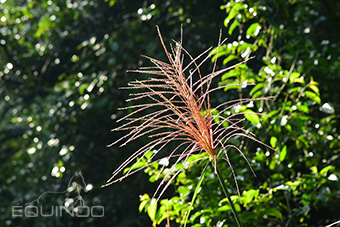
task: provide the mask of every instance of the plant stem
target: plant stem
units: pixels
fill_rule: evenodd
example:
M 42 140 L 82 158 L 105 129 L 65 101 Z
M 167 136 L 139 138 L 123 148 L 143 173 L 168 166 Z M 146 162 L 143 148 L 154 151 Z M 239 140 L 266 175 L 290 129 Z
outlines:
M 204 168 L 200 177 L 200 179 L 195 189 L 194 194 L 192 198 L 188 212 L 185 219 L 184 226 L 185 227 L 186 227 L 188 219 L 190 215 L 191 210 L 193 209 L 194 203 L 200 187 L 203 181 L 205 172 L 210 161 L 210 159 L 206 164 Z
M 229 193 L 227 189 L 227 187 L 222 177 L 222 175 L 217 165 L 217 163 L 215 163 L 215 172 L 217 176 L 223 191 L 228 200 L 229 203 L 232 210 L 232 212 L 239 227 L 242 227 L 241 223 L 236 212 L 236 210 L 233 201 L 232 201 Z

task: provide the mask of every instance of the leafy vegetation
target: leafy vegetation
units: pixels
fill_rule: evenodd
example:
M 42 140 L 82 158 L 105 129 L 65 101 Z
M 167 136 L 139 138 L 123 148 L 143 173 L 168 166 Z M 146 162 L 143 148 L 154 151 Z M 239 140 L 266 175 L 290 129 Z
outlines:
M 239 104 L 226 112 L 212 111 L 216 123 L 231 115 L 245 112 L 242 127 L 255 134 L 257 139 L 271 146 L 272 150 L 248 139 L 236 138 L 230 143 L 240 148 L 256 174 L 255 178 L 241 153 L 229 151 L 228 155 L 236 176 L 240 197 L 228 163 L 221 161 L 219 165 L 239 217 L 244 226 L 324 226 L 339 220 L 339 129 L 339 98 L 338 86 L 340 82 L 339 38 L 340 4 L 337 0 L 246 1 L 128 1 L 56 0 L 42 1 L 0 0 L 0 146 L 0 222 L 8 226 L 85 226 L 93 225 L 136 226 L 164 225 L 169 222 L 174 226 L 235 226 L 235 220 L 212 167 L 200 159 L 209 158 L 205 153 L 190 156 L 190 162 L 197 161 L 176 176 L 158 203 L 152 197 L 160 181 L 164 179 L 164 163 L 156 162 L 136 174 L 113 186 L 100 188 L 111 175 L 112 171 L 146 140 L 142 138 L 122 148 L 105 146 L 123 137 L 118 133 L 109 133 L 116 125 L 115 119 L 128 115 L 128 110 L 119 110 L 128 96 L 127 91 L 117 89 L 138 77 L 146 80 L 149 76 L 135 75 L 125 71 L 147 65 L 140 53 L 161 60 L 165 57 L 157 39 L 156 24 L 161 28 L 165 44 L 172 39 L 179 40 L 181 23 L 184 31 L 183 45 L 194 58 L 210 46 L 216 47 L 220 28 L 222 28 L 222 38 L 228 38 L 211 59 L 213 63 L 202 65 L 201 74 L 207 76 L 216 61 L 216 71 L 243 61 L 249 60 L 211 81 L 220 88 L 231 83 L 218 96 L 210 95 L 214 107 L 228 100 L 274 98 Z M 11 207 L 32 202 L 47 191 L 64 191 L 77 171 L 81 171 L 86 184 L 81 192 L 82 199 L 90 206 L 101 205 L 105 207 L 105 216 L 101 218 L 76 218 L 65 215 L 46 218 L 13 217 Z M 67 193 L 42 197 L 41 203 L 52 206 L 65 205 L 65 198 L 77 195 L 74 188 Z M 182 169 L 185 163 L 178 162 L 175 168 Z M 141 161 L 146 163 L 150 157 L 146 156 Z M 172 152 L 169 146 L 165 152 Z
M 273 5 L 253 1 L 238 2 L 231 1 L 221 7 L 228 13 L 224 22 L 229 35 L 236 38 L 221 46 L 214 59 L 224 58 L 222 64 L 229 66 L 255 55 L 256 59 L 236 67 L 222 75 L 220 86 L 233 85 L 225 88 L 226 94 L 230 99 L 248 97 L 253 99 L 273 96 L 272 100 L 262 100 L 258 102 L 247 102 L 228 111 L 225 116 L 246 111 L 250 113 L 259 112 L 267 115 L 244 114 L 247 120 L 244 125 L 263 141 L 269 143 L 276 151 L 271 151 L 241 138 L 234 142 L 252 162 L 257 178 L 253 178 L 246 169 L 247 165 L 236 155 L 229 155 L 242 192 L 242 196 L 237 196 L 236 188 L 229 179 L 229 188 L 235 188 L 232 198 L 236 208 L 240 213 L 240 219 L 245 226 L 322 226 L 337 220 L 336 209 L 339 199 L 339 187 L 336 183 L 339 178 L 339 154 L 339 135 L 336 129 L 338 122 L 334 107 L 327 98 L 331 95 L 333 100 L 337 95 L 331 94 L 320 95 L 326 88 L 321 88 L 315 78 L 320 78 L 318 64 L 321 53 L 314 53 L 298 43 L 303 41 L 317 50 L 322 49 L 320 45 L 330 44 L 328 38 L 317 44 L 314 36 L 310 37 L 310 31 L 316 29 L 322 21 L 327 21 L 327 17 L 322 17 L 322 8 L 316 9 L 319 3 L 305 5 L 301 2 L 284 3 L 278 2 Z M 205 163 L 186 170 L 174 183 L 179 195 L 160 202 L 161 206 L 152 219 L 159 224 L 166 217 L 163 210 L 168 209 L 170 219 L 183 224 L 187 221 L 193 226 L 210 226 L 235 225 L 231 216 L 231 208 L 226 199 L 219 199 L 221 190 L 212 169 L 207 169 L 201 178 L 197 178 Z M 329 65 L 338 64 L 338 58 L 331 60 L 337 54 L 327 49 Z M 303 23 L 301 19 L 312 13 L 320 16 L 317 21 L 310 21 Z M 152 176 L 162 171 L 156 164 L 146 171 Z M 145 206 L 148 197 L 144 196 L 141 200 L 141 205 L 147 212 L 153 206 Z M 232 179 L 233 171 L 225 169 L 225 178 Z M 189 218 L 181 218 L 189 213 L 193 203 L 192 196 L 196 198 Z M 254 83 L 257 84 L 246 92 L 242 88 Z M 293 22 L 284 16 L 286 12 L 286 16 L 294 15 Z M 199 193 L 192 190 L 200 183 Z M 275 12 L 281 16 L 276 18 L 271 15 Z M 309 59 L 315 54 L 314 60 Z M 337 79 L 334 73 L 332 79 Z M 335 47 L 338 43 L 332 43 Z M 323 72 L 329 73 L 328 69 Z

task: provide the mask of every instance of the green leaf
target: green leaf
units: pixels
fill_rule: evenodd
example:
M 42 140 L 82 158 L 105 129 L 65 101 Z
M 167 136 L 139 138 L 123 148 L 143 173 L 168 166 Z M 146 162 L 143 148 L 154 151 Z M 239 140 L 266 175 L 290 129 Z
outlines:
M 319 96 L 313 92 L 309 91 L 304 91 L 304 94 L 310 99 L 314 101 L 319 104 L 321 103 L 321 100 Z
M 149 182 L 153 183 L 157 181 L 158 177 L 159 176 L 154 174 L 150 176 L 152 177 L 149 178 Z
M 148 202 L 149 201 L 145 200 L 141 202 L 139 206 L 139 212 L 142 212 L 143 209 Z
M 319 90 L 317 86 L 312 84 L 308 86 L 315 92 L 315 93 L 319 95 Z
M 148 161 L 154 153 L 152 151 L 148 151 L 147 153 L 146 151 L 145 157 Z
M 82 95 L 83 95 L 85 90 L 86 90 L 89 85 L 88 83 L 86 83 L 82 84 L 79 88 L 79 94 Z
M 286 128 L 288 132 L 292 132 L 292 126 L 288 124 L 287 123 L 284 127 Z
M 228 25 L 230 21 L 228 18 L 225 18 L 224 22 L 224 26 L 227 27 L 228 27 Z
M 238 89 L 240 86 L 236 80 L 235 82 L 229 83 L 230 84 L 226 87 L 224 89 L 225 92 L 231 89 Z
M 301 89 L 301 87 L 293 87 L 295 88 L 291 88 L 288 90 L 290 94 L 294 93 L 298 93 Z
M 282 149 L 280 153 L 279 160 L 282 162 L 285 158 L 287 154 L 287 146 L 285 145 Z
M 147 212 L 149 216 L 152 221 L 156 221 L 155 220 L 157 209 L 157 201 L 156 199 L 152 199 L 150 202 L 150 203 L 147 209 Z
M 238 109 L 240 112 L 245 112 L 246 111 L 248 107 L 245 105 L 240 106 Z M 252 112 L 254 113 L 253 110 Z
M 263 93 L 262 90 L 260 90 L 256 92 L 255 93 L 252 97 L 253 98 L 257 98 L 261 97 Z
M 217 48 L 214 48 L 214 49 L 210 51 L 209 55 L 213 55 L 212 59 L 212 63 L 213 62 L 217 61 L 215 60 L 222 56 L 228 56 L 230 51 L 226 46 L 221 46 L 217 52 Z
M 197 160 L 202 159 L 205 157 L 209 157 L 209 155 L 205 152 L 204 152 L 200 154 L 194 154 L 190 155 L 190 156 L 187 160 L 188 163 L 196 162 Z
M 228 57 L 223 60 L 223 64 L 226 65 L 229 61 L 240 58 L 236 55 L 229 55 Z
M 191 217 L 190 219 L 193 223 L 194 222 L 196 218 L 202 215 L 202 212 L 201 211 L 197 211 L 199 212 L 195 212 Z
M 273 148 L 277 147 L 276 146 L 276 144 L 278 140 L 276 137 L 272 136 L 270 140 L 270 143 Z
M 244 111 L 244 114 L 245 118 L 253 124 L 257 124 L 260 123 L 260 119 L 258 115 L 253 111 L 248 109 L 249 110 Z
M 222 80 L 223 81 L 229 78 L 233 77 L 237 77 L 239 74 L 240 76 L 240 74 L 239 70 L 234 70 L 236 69 L 232 70 L 231 70 L 221 76 L 223 77 L 221 78 Z M 237 83 L 236 81 L 235 83 Z
M 309 110 L 308 106 L 303 105 L 299 105 L 296 107 L 298 108 L 296 109 L 300 111 L 308 114 L 309 112 Z
M 141 160 L 139 161 L 138 161 L 135 163 L 130 167 L 125 168 L 123 172 L 124 174 L 131 170 L 137 169 L 143 167 L 145 165 L 145 161 Z
M 313 166 L 310 168 L 313 174 L 317 174 L 318 172 L 317 166 Z
M 290 83 L 294 83 L 294 80 L 297 79 L 300 75 L 301 74 L 297 72 L 293 72 L 292 74 L 291 72 L 289 79 L 290 79 Z
M 335 167 L 333 166 L 327 166 L 323 168 L 320 172 L 321 175 L 326 176 L 329 170 L 330 171 L 331 171 L 335 169 Z
M 238 15 L 240 10 L 244 8 L 244 7 L 243 3 L 236 3 L 232 8 L 230 11 L 230 14 L 229 12 L 228 16 L 225 21 L 225 25 L 227 23 Z
M 274 110 L 268 113 L 269 118 L 270 117 L 272 117 L 280 112 L 280 110 Z
M 297 188 L 301 183 L 301 181 L 297 180 L 293 182 L 291 181 L 286 182 L 285 185 L 289 186 L 292 190 L 293 194 L 296 195 L 298 193 Z
M 258 83 L 257 85 L 253 87 L 254 88 L 250 91 L 250 95 L 254 96 L 253 95 L 253 94 L 264 87 L 264 83 Z
M 286 106 L 283 108 L 285 111 L 292 112 L 292 108 L 289 106 Z
M 139 206 L 139 212 L 141 212 L 147 204 L 149 202 L 150 198 L 148 194 L 143 194 L 145 195 L 141 196 L 140 200 L 141 202 Z
M 269 165 L 269 169 L 272 170 L 274 170 L 276 166 L 276 164 L 277 164 L 275 159 L 272 159 Z
M 231 26 L 230 27 L 228 31 L 228 34 L 231 35 L 235 28 L 241 24 L 238 22 L 239 21 L 235 19 Z
M 229 204 L 225 204 L 227 205 L 224 205 L 218 208 L 217 211 L 221 212 L 226 211 L 232 210 L 231 209 L 231 208 Z
M 266 214 L 269 216 L 278 217 L 276 218 L 282 219 L 282 215 L 277 209 L 273 208 L 270 208 L 266 210 L 265 213 Z
M 257 190 L 251 189 L 247 191 L 242 195 L 242 200 L 245 206 L 251 202 L 252 200 L 256 199 L 259 194 L 259 191 Z
M 185 186 L 180 186 L 179 188 L 178 186 L 178 190 L 177 188 L 179 195 L 180 193 L 181 197 L 186 197 L 187 195 L 190 191 L 189 187 Z
M 248 35 L 246 36 L 252 36 L 256 37 L 258 34 L 259 29 L 261 29 L 261 28 L 260 24 L 256 22 L 257 23 L 253 23 L 252 26 L 251 24 L 247 30 L 246 34 Z
M 142 167 L 146 164 L 147 160 L 149 160 L 153 154 L 153 152 L 152 151 L 148 151 L 144 156 L 144 158 L 141 158 L 136 161 L 132 166 L 125 168 L 123 172 L 124 172 L 124 174 L 129 171 L 132 170 L 137 169 Z M 159 163 L 155 163 L 155 167 L 158 168 L 156 167 L 160 164 Z
M 111 0 L 109 1 L 109 5 L 110 7 L 114 6 L 114 5 L 116 2 L 116 0 Z
M 220 123 L 220 117 L 217 115 L 219 115 L 219 111 L 215 109 L 211 109 L 213 110 L 210 110 L 210 112 L 213 117 L 214 122 L 218 124 Z M 206 111 L 207 112 L 206 110 L 204 114 L 207 115 Z
M 255 160 L 260 162 L 265 160 L 266 158 L 266 157 L 265 153 L 261 150 L 257 152 L 256 151 L 256 156 L 254 157 L 254 161 Z
M 300 78 L 296 78 L 294 81 L 295 83 L 299 83 L 304 84 L 304 80 L 303 77 L 298 77 Z

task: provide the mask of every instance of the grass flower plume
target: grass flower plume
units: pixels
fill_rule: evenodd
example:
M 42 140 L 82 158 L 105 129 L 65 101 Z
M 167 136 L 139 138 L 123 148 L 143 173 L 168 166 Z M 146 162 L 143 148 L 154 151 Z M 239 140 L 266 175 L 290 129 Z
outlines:
M 229 142 L 230 138 L 243 136 L 263 144 L 262 142 L 255 139 L 255 135 L 240 126 L 245 119 L 243 113 L 235 113 L 226 117 L 224 113 L 234 107 L 252 101 L 261 100 L 269 98 L 250 99 L 244 98 L 225 102 L 213 108 L 210 103 L 210 94 L 232 85 L 227 85 L 214 88 L 211 87 L 213 79 L 237 65 L 217 71 L 214 64 L 212 72 L 206 75 L 201 74 L 200 68 L 211 56 L 217 52 L 219 47 L 223 42 L 219 41 L 218 47 L 214 49 L 210 48 L 194 58 L 182 47 L 182 36 L 180 42 L 174 41 L 174 45 L 168 50 L 163 40 L 160 32 L 157 27 L 159 37 L 167 58 L 167 62 L 147 57 L 155 66 L 132 71 L 150 75 L 148 79 L 130 82 L 126 89 L 137 90 L 128 101 L 139 102 L 143 103 L 125 108 L 133 110 L 118 121 L 124 120 L 128 122 L 113 130 L 127 130 L 127 134 L 109 146 L 119 143 L 123 146 L 141 137 L 148 136 L 150 141 L 135 152 L 115 170 L 105 186 L 115 183 L 155 162 L 164 161 L 171 164 L 170 169 L 160 183 L 155 193 L 159 198 L 177 175 L 191 163 L 186 162 L 191 155 L 206 152 L 207 156 L 212 162 L 215 170 L 218 168 L 217 159 L 223 159 L 227 161 L 235 177 L 228 155 L 227 150 L 233 149 L 242 155 L 250 167 L 246 158 L 238 147 Z M 122 176 L 117 176 L 128 166 L 144 157 L 148 151 L 154 151 L 147 164 L 139 168 L 132 168 Z M 168 144 L 177 140 L 175 148 L 169 152 L 161 150 Z M 182 169 L 175 169 L 175 165 L 180 162 L 186 163 Z M 219 121 L 214 120 L 219 117 Z

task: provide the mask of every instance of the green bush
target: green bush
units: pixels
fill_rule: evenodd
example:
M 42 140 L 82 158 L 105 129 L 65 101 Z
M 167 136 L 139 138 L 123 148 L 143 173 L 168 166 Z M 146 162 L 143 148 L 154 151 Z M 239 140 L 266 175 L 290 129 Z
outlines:
M 251 140 L 241 138 L 231 142 L 239 147 L 251 163 L 257 177 L 253 177 L 242 156 L 235 153 L 228 154 L 242 195 L 238 196 L 237 188 L 233 180 L 233 173 L 227 164 L 223 165 L 223 174 L 232 193 L 232 198 L 243 226 L 324 226 L 338 220 L 339 198 L 339 149 L 338 116 L 332 103 L 338 103 L 338 96 L 329 81 L 338 81 L 339 62 L 333 47 L 339 46 L 339 41 L 333 38 L 337 32 L 333 30 L 330 34 L 325 34 L 317 30 L 325 31 L 321 26 L 332 26 L 335 22 L 331 16 L 326 14 L 324 10 L 333 7 L 339 7 L 339 3 L 312 1 L 252 1 L 229 1 L 220 8 L 227 11 L 227 16 L 224 22 L 230 37 L 211 60 L 222 59 L 223 65 L 228 66 L 250 58 L 254 58 L 232 69 L 221 76 L 220 86 L 233 85 L 225 88 L 225 97 L 216 97 L 221 100 L 232 99 L 273 97 L 270 99 L 244 103 L 223 114 L 226 117 L 238 112 L 263 113 L 263 115 L 245 114 L 244 128 L 255 134 L 258 139 L 271 145 L 274 151 L 262 146 Z M 222 194 L 218 181 L 210 167 L 201 173 L 206 163 L 201 161 L 182 172 L 172 184 L 176 194 L 160 201 L 157 209 L 150 205 L 153 201 L 147 194 L 141 197 L 140 210 L 146 210 L 154 223 L 159 224 L 167 218 L 182 225 L 187 222 L 190 226 L 235 226 L 230 206 Z M 155 181 L 155 176 L 160 174 L 162 170 L 157 163 L 148 167 L 145 172 L 149 174 L 151 183 Z M 191 158 L 200 158 L 200 154 Z

